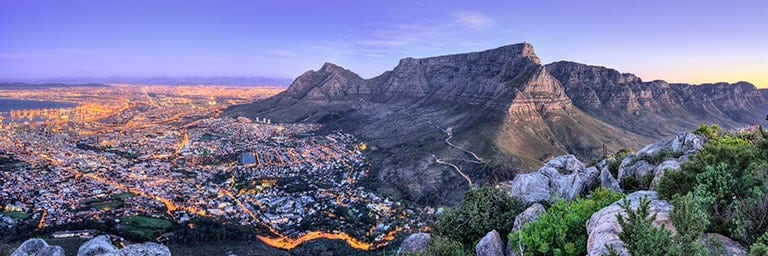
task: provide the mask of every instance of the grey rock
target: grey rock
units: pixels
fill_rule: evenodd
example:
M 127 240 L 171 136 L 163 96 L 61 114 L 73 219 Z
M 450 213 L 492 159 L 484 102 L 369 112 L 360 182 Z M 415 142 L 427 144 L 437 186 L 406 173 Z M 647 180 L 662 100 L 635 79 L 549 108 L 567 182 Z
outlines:
M 655 168 L 657 167 L 653 165 L 644 160 L 640 160 L 635 162 L 628 166 L 624 165 L 620 166 L 618 175 L 617 179 L 620 183 L 631 176 L 638 182 L 643 181 L 649 177 L 653 177 Z M 649 184 L 645 184 L 646 186 Z
M 28 240 L 21 244 L 11 255 L 12 256 L 65 256 L 63 248 L 59 246 L 53 246 L 49 245 L 42 239 L 37 238 Z
M 620 186 L 618 180 L 615 179 L 608 169 L 609 168 L 602 168 L 601 172 L 600 173 L 600 186 L 606 188 L 611 189 L 618 193 L 622 193 L 623 191 Z
M 517 175 L 512 181 L 507 183 L 506 186 L 510 195 L 521 198 L 524 201 L 530 203 L 542 201 L 552 202 L 552 194 L 558 197 L 567 200 L 571 200 L 592 188 L 596 184 L 598 173 L 597 169 L 594 167 L 585 168 L 583 164 L 573 155 L 562 155 L 549 160 L 542 168 L 535 172 Z
M 702 148 L 705 141 L 704 137 L 691 133 L 684 133 L 678 132 L 673 136 L 662 140 L 656 143 L 645 146 L 635 154 L 639 156 L 644 155 L 652 155 L 657 153 L 660 151 L 665 150 L 673 152 L 680 152 L 684 155 L 689 155 L 694 153 L 698 150 Z
M 618 223 L 616 216 L 619 214 L 626 217 L 626 211 L 618 204 L 624 201 L 619 200 L 593 214 L 586 224 L 588 236 L 587 247 L 588 256 L 599 256 L 607 253 L 606 246 L 611 245 L 620 252 L 621 255 L 630 255 L 623 241 L 618 236 L 621 231 L 621 227 Z M 652 223 L 656 226 L 662 225 L 673 233 L 677 233 L 671 222 L 670 216 L 673 206 L 665 200 L 660 199 L 657 193 L 653 191 L 638 191 L 626 196 L 630 203 L 630 209 L 636 209 L 639 205 L 639 200 L 645 196 L 651 200 L 649 214 L 656 214 L 656 220 Z
M 676 160 L 667 160 L 658 165 L 654 171 L 654 176 L 651 184 L 649 189 L 654 190 L 658 185 L 658 184 L 665 174 L 666 172 L 670 171 L 674 172 L 680 170 L 681 166 L 680 162 Z
M 101 235 L 89 240 L 84 243 L 79 247 L 77 255 L 80 256 L 88 256 L 107 255 L 114 252 L 118 250 L 111 242 L 110 237 L 106 235 Z
M 742 246 L 737 242 L 728 237 L 715 233 L 706 233 L 701 241 L 706 247 L 710 255 L 719 255 L 740 256 L 744 256 L 748 255 L 748 250 Z
M 540 215 L 546 212 L 546 210 L 544 206 L 538 203 L 535 203 L 516 216 L 512 230 L 513 231 L 519 230 L 523 225 L 532 222 L 536 221 L 539 216 Z
M 132 244 L 120 249 L 111 244 L 110 236 L 102 235 L 85 242 L 78 250 L 77 256 L 170 256 L 171 254 L 170 250 L 165 246 L 157 243 L 149 242 L 138 244 Z
M 475 250 L 477 256 L 504 256 L 503 243 L 499 234 L 496 230 L 492 230 L 492 231 L 486 234 L 477 244 Z
M 415 233 L 408 236 L 401 244 L 398 250 L 398 254 L 405 253 L 414 252 L 419 253 L 423 253 L 426 251 L 427 245 L 431 238 L 431 235 L 427 233 Z
M 528 223 L 536 221 L 540 215 L 546 212 L 546 210 L 544 206 L 538 203 L 535 203 L 529 207 L 518 215 L 516 216 L 513 227 L 511 231 L 512 232 L 519 230 L 523 227 L 522 226 Z M 507 243 L 505 250 L 507 256 L 518 255 L 514 252 L 513 247 L 516 249 L 518 245 L 514 245 Z

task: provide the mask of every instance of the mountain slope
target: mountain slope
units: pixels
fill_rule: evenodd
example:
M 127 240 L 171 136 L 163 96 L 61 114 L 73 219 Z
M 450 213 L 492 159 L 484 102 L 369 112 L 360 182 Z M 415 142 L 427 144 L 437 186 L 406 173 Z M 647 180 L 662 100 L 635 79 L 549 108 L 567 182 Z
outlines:
M 522 43 L 479 52 L 418 59 L 405 58 L 392 70 L 370 79 L 364 79 L 348 70 L 327 62 L 319 71 L 308 71 L 297 78 L 287 90 L 269 99 L 231 108 L 226 114 L 235 116 L 268 117 L 277 122 L 316 122 L 324 124 L 327 130 L 341 129 L 354 134 L 374 148 L 368 152 L 372 162 L 373 183 L 384 193 L 426 203 L 458 199 L 468 184 L 449 162 L 471 177 L 477 183 L 486 180 L 509 179 L 516 171 L 527 171 L 553 155 L 573 153 L 584 159 L 600 156 L 604 145 L 609 151 L 643 145 L 677 130 L 689 130 L 702 121 L 723 121 L 726 127 L 737 126 L 752 118 L 753 114 L 743 114 L 748 110 L 764 114 L 766 97 L 749 85 L 713 85 L 698 87 L 665 83 L 661 81 L 645 82 L 631 75 L 604 68 L 564 62 L 542 66 L 530 44 Z

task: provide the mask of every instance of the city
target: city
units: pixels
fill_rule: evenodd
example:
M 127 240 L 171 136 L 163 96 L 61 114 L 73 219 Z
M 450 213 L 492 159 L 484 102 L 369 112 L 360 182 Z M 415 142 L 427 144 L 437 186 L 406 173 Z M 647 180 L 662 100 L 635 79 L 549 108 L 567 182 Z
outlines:
M 370 167 L 365 155 L 366 144 L 341 131 L 318 134 L 319 126 L 312 124 L 278 124 L 269 119 L 219 116 L 227 106 L 273 95 L 283 89 L 278 87 L 156 86 L 110 85 L 40 89 L 0 91 L 0 97 L 69 102 L 77 103 L 75 107 L 37 110 L 13 110 L 3 115 L 6 121 L 0 130 L 0 184 L 1 227 L 15 225 L 20 222 L 35 222 L 37 229 L 87 220 L 110 220 L 146 239 L 162 241 L 169 235 L 136 224 L 137 219 L 194 226 L 190 221 L 200 217 L 212 218 L 222 222 L 255 227 L 259 232 L 258 239 L 276 248 L 291 249 L 306 241 L 318 238 L 343 239 L 353 248 L 371 250 L 385 245 L 401 231 L 427 230 L 425 222 L 435 212 L 433 208 L 412 208 L 365 190 L 359 183 L 368 173 Z

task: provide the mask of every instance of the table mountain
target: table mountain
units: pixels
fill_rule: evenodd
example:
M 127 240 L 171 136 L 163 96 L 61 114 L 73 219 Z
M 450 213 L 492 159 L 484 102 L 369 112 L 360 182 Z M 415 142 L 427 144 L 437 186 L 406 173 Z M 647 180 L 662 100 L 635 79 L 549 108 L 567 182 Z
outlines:
M 230 108 L 226 114 L 233 116 L 266 117 L 278 122 L 321 122 L 327 130 L 342 130 L 354 134 L 370 146 L 369 155 L 373 164 L 371 185 L 383 193 L 425 203 L 436 203 L 443 200 L 452 201 L 459 198 L 469 183 L 455 168 L 468 175 L 474 184 L 509 179 L 517 172 L 526 172 L 553 156 L 571 153 L 584 160 L 600 156 L 604 146 L 611 152 L 623 147 L 638 147 L 680 130 L 692 130 L 701 122 L 716 122 L 727 128 L 735 128 L 761 119 L 768 110 L 767 93 L 747 83 L 702 85 L 670 84 L 663 81 L 644 82 L 638 77 L 606 68 L 568 62 L 558 62 L 543 66 L 530 43 L 521 43 L 479 52 L 417 59 L 411 58 L 402 59 L 394 69 L 371 79 L 364 79 L 351 71 L 327 62 L 318 71 L 308 71 L 300 76 L 283 92 L 268 99 Z

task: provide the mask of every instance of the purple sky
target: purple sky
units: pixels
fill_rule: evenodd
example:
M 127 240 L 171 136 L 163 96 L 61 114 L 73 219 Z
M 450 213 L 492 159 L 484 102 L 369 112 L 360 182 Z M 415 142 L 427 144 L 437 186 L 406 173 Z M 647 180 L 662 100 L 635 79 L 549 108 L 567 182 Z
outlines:
M 309 69 L 318 69 L 326 60 L 348 68 L 367 78 L 394 67 L 399 59 L 406 57 L 423 57 L 482 50 L 525 41 L 532 43 L 544 63 L 567 60 L 610 67 L 637 74 L 645 80 L 664 79 L 673 82 L 749 81 L 768 88 L 768 1 L 670 1 L 666 0 L 630 1 L 424 1 L 402 0 L 374 1 L 177 1 L 109 0 L 75 1 L 0 0 L 0 79 L 32 79 L 81 76 L 214 76 L 269 76 L 294 77 Z

